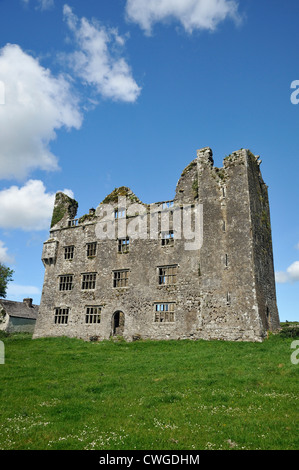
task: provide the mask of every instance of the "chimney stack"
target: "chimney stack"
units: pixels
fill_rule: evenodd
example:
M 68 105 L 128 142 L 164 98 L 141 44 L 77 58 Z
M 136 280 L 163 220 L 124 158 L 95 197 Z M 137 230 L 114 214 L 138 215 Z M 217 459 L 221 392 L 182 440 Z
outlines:
M 33 306 L 32 304 L 33 300 L 32 298 L 25 298 L 24 300 L 23 298 L 23 303 L 24 303 L 30 308 L 34 307 Z

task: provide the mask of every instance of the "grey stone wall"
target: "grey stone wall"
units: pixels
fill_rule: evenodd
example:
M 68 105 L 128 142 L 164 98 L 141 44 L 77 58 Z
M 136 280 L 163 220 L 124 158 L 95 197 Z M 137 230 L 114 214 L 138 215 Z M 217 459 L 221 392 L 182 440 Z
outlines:
M 10 317 L 9 320 L 6 330 L 7 333 L 34 333 L 35 325 L 36 321 L 31 319 L 26 319 L 15 317 Z
M 69 222 L 69 216 L 76 217 L 77 202 L 58 192 L 55 205 L 56 215 L 50 234 L 50 239 L 44 245 L 42 258 L 45 266 L 45 275 L 42 297 L 34 337 L 63 335 L 88 339 L 92 338 L 107 339 L 112 335 L 120 333 L 128 340 L 135 338 L 168 339 L 191 338 L 255 341 L 261 341 L 269 329 L 279 328 L 279 320 L 276 302 L 268 196 L 261 176 L 257 158 L 245 149 L 235 152 L 224 160 L 223 168 L 215 168 L 211 149 L 205 148 L 197 152 L 197 156 L 184 170 L 177 184 L 174 203 L 136 206 L 142 202 L 126 187 L 118 188 L 102 202 L 110 204 L 110 212 L 118 209 L 119 197 L 126 197 L 127 209 L 126 217 L 115 221 L 117 226 L 131 230 L 134 224 L 146 222 L 150 227 L 152 207 L 160 211 L 154 215 L 158 221 L 157 238 L 130 238 L 129 252 L 119 253 L 117 232 L 112 239 L 100 239 L 98 235 L 102 217 L 101 210 L 104 206 L 100 204 L 96 211 L 92 210 L 76 222 Z M 163 212 L 170 221 L 169 230 L 176 228 L 175 220 L 181 219 L 183 226 L 186 206 L 190 206 L 194 223 L 195 209 L 200 203 L 203 210 L 203 243 L 198 249 L 186 250 L 186 239 L 174 237 L 174 244 L 162 244 Z M 176 284 L 172 285 L 159 285 L 159 266 L 177 266 Z M 156 322 L 156 305 L 165 303 L 173 305 L 173 321 Z M 85 324 L 87 307 L 101 307 L 100 323 Z M 124 287 L 114 287 L 113 277 L 116 270 L 128 270 L 128 285 Z M 94 289 L 82 290 L 83 273 L 96 273 L 96 284 Z M 71 290 L 59 291 L 59 284 L 61 275 L 73 275 L 73 285 Z M 68 309 L 68 323 L 55 323 L 55 312 L 57 308 Z M 87 256 L 87 243 L 97 242 L 96 256 Z M 74 246 L 73 259 L 64 259 L 65 246 Z M 123 326 L 115 325 L 115 312 L 122 312 Z M 135 208 L 141 207 L 145 213 L 143 221 L 135 216 Z

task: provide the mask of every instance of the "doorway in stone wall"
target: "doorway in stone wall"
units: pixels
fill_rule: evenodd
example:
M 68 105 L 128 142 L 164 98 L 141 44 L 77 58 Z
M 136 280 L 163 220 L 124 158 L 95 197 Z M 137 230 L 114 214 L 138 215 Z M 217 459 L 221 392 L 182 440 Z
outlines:
M 121 311 L 117 311 L 113 314 L 112 321 L 112 336 L 123 336 L 124 331 L 125 319 L 124 313 Z

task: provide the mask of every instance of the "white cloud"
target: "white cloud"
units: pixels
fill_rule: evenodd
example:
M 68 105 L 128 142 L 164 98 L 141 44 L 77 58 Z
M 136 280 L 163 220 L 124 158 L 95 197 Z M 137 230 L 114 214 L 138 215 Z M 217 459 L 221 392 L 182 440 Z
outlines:
M 23 187 L 13 186 L 0 192 L 0 227 L 6 229 L 21 229 L 25 231 L 40 230 L 45 230 L 49 229 L 55 198 L 55 193 L 47 193 L 43 182 L 39 180 L 29 180 Z M 73 198 L 73 192 L 66 189 L 62 191 Z
M 39 288 L 35 286 L 27 285 L 22 285 L 16 284 L 13 282 L 9 282 L 7 288 L 7 295 L 6 297 L 11 300 L 14 300 L 19 301 L 26 297 L 27 298 L 31 296 L 37 296 L 41 295 L 41 292 Z
M 293 281 L 299 281 L 299 261 L 295 261 L 292 265 L 287 268 L 287 272 L 292 282 Z
M 69 65 L 77 76 L 87 84 L 94 86 L 96 90 L 102 97 L 125 102 L 135 102 L 141 90 L 133 78 L 131 70 L 124 58 L 118 56 L 116 52 L 125 43 L 125 39 L 119 35 L 116 29 L 109 29 L 99 25 L 95 21 L 90 22 L 85 18 L 79 19 L 68 5 L 64 5 L 63 11 L 65 20 L 69 28 L 73 33 L 77 47 L 76 51 L 68 56 L 67 59 Z
M 37 0 L 37 7 L 35 8 L 42 10 L 46 10 L 51 9 L 54 5 L 54 0 Z M 21 0 L 27 5 L 28 5 L 30 0 Z
M 0 263 L 8 264 L 13 262 L 13 257 L 9 256 L 7 252 L 8 248 L 5 246 L 4 242 L 0 240 Z
M 39 0 L 40 6 L 42 10 L 49 9 L 53 7 L 54 5 L 54 0 Z
M 279 271 L 277 272 L 275 272 L 275 281 L 278 283 L 284 283 L 288 282 L 288 277 L 286 273 L 287 272 Z
M 214 31 L 218 24 L 227 18 L 231 18 L 236 22 L 240 22 L 240 16 L 238 12 L 238 2 L 235 0 L 146 0 L 127 0 L 126 7 L 126 13 L 128 20 L 135 22 L 148 34 L 151 34 L 152 26 L 158 22 L 163 22 L 171 20 L 175 20 L 180 22 L 188 33 L 192 33 L 196 29 Z
M 5 98 L 4 103 L 0 107 L 0 178 L 24 178 L 32 169 L 53 170 L 58 169 L 57 157 L 50 152 L 49 143 L 56 138 L 56 131 L 64 127 L 68 129 L 74 128 L 79 129 L 82 122 L 82 117 L 79 111 L 78 102 L 71 90 L 69 82 L 62 76 L 54 77 L 49 70 L 42 67 L 36 59 L 26 53 L 17 45 L 8 44 L 0 50 L 0 80 L 4 85 Z
M 299 281 L 299 261 L 296 261 L 290 265 L 287 269 L 286 272 L 280 271 L 275 273 L 275 278 L 277 283 L 281 283 L 294 282 Z

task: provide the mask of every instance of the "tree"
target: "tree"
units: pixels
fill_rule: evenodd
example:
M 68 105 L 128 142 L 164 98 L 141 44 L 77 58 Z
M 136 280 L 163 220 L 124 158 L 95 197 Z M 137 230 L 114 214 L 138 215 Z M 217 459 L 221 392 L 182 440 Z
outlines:
M 0 264 L 0 298 L 6 298 L 6 291 L 8 282 L 12 281 L 12 276 L 14 272 L 13 270 L 1 263 Z

